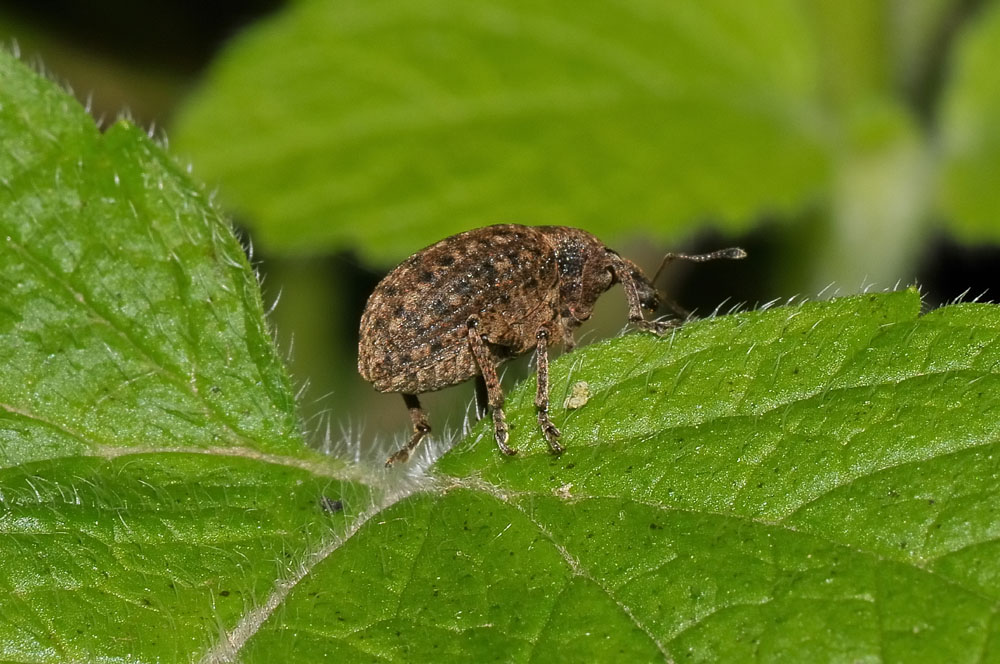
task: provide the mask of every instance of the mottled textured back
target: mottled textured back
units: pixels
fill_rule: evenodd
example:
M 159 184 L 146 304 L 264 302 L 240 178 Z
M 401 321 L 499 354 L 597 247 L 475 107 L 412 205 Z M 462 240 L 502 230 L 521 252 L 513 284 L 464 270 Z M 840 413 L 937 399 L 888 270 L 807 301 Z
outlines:
M 496 225 L 451 236 L 411 256 L 391 272 L 373 291 L 361 320 L 359 355 L 359 373 L 381 391 L 426 392 L 461 382 L 478 374 L 466 337 L 468 320 L 474 315 L 480 319 L 479 333 L 484 335 L 497 362 L 521 354 L 534 346 L 537 327 L 554 321 L 558 308 L 559 278 L 555 248 L 549 237 L 535 228 L 517 225 Z

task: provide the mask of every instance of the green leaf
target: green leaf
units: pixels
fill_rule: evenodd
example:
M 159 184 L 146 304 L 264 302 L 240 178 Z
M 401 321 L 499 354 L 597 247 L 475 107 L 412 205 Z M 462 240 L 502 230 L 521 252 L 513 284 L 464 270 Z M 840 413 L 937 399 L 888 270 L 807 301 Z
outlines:
M 997 546 L 1000 475 L 1000 309 L 993 305 L 959 304 L 919 317 L 920 297 L 913 290 L 725 316 L 687 325 L 666 339 L 635 333 L 568 354 L 552 364 L 554 404 L 579 380 L 589 383 L 590 400 L 578 410 L 553 407 L 553 419 L 563 430 L 566 453 L 553 458 L 536 428 L 531 381 L 514 390 L 508 403 L 512 437 L 521 450 L 514 459 L 498 455 L 485 422 L 437 464 L 438 483 L 388 508 L 310 572 L 248 643 L 244 662 L 287 660 L 291 642 L 297 661 L 313 661 L 323 655 L 354 661 L 978 661 L 995 659 L 1000 641 L 994 614 L 1000 597 L 1000 550 Z
M 674 239 L 699 227 L 707 216 L 730 230 L 743 230 L 763 211 L 794 209 L 823 186 L 827 173 L 828 136 L 819 97 L 818 63 L 807 20 L 796 2 L 777 0 L 747 4 L 725 0 L 687 4 L 640 1 L 625 4 L 505 1 L 487 3 L 351 0 L 347 2 L 300 2 L 235 39 L 214 65 L 204 85 L 179 116 L 173 137 L 181 152 L 193 155 L 199 173 L 222 186 L 224 199 L 243 214 L 266 250 L 290 252 L 349 247 L 380 261 L 402 258 L 418 247 L 467 228 L 504 221 L 567 224 L 589 228 L 610 241 L 638 228 Z
M 995 240 L 998 202 L 989 176 L 997 168 L 996 89 L 992 72 L 998 8 L 946 0 L 913 3 L 827 0 L 709 1 L 696 3 L 574 3 L 564 0 L 469 3 L 303 0 L 239 36 L 221 55 L 179 116 L 175 138 L 272 255 L 351 250 L 386 266 L 451 233 L 500 221 L 582 225 L 615 246 L 638 231 L 674 242 L 708 226 L 741 233 L 766 220 L 793 222 L 809 247 L 795 251 L 809 271 L 807 290 L 913 281 L 937 221 L 967 240 Z M 801 279 L 784 287 L 797 292 Z
M 969 241 L 1000 241 L 1000 199 L 997 195 L 995 175 L 1000 167 L 1000 86 L 995 69 L 1000 53 L 1000 6 L 993 4 L 983 10 L 982 19 L 970 29 L 955 57 L 954 74 L 942 110 L 941 148 L 944 157 L 941 202 L 942 210 L 953 219 L 956 232 Z
M 921 316 L 919 295 L 910 289 L 695 321 L 664 338 L 635 333 L 580 349 L 551 363 L 553 421 L 564 431 L 565 454 L 553 458 L 536 428 L 531 380 L 511 391 L 507 409 L 518 457 L 500 457 L 483 421 L 410 494 L 362 484 L 363 471 L 311 452 L 303 445 L 287 380 L 267 333 L 255 280 L 238 243 L 205 197 L 141 131 L 121 122 L 102 135 L 71 97 L 9 57 L 0 58 L 0 346 L 5 370 L 0 376 L 0 660 L 25 662 L 114 661 L 514 661 L 786 660 L 989 661 L 998 658 L 1000 422 L 1000 306 L 957 304 Z M 588 403 L 569 411 L 562 400 L 583 380 Z
M 276 585 L 295 577 L 302 562 L 340 539 L 351 516 L 369 508 L 372 500 L 352 469 L 308 450 L 303 443 L 289 382 L 266 329 L 257 284 L 238 241 L 202 193 L 142 131 L 121 121 L 102 135 L 74 98 L 0 51 L 0 367 L 0 627 L 0 660 L 24 662 L 113 661 L 188 661 L 190 654 L 205 651 L 272 596 Z M 321 498 L 342 501 L 343 512 L 327 514 Z

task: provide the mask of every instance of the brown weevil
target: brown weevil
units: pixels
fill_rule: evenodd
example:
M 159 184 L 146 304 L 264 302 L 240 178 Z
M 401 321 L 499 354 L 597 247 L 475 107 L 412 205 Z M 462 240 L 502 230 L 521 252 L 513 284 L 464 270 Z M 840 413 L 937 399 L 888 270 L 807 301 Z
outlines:
M 509 446 L 503 394 L 497 372 L 497 365 L 534 349 L 537 371 L 536 407 L 538 423 L 553 453 L 561 453 L 560 433 L 548 417 L 548 348 L 560 342 L 570 351 L 574 345 L 573 331 L 590 317 L 598 297 L 616 283 L 623 284 L 631 322 L 640 329 L 659 334 L 681 323 L 677 321 L 648 321 L 641 311 L 655 311 L 661 302 L 653 284 L 636 265 L 610 249 L 589 232 L 570 227 L 503 224 L 471 230 L 444 239 L 412 255 L 387 275 L 373 290 L 361 318 L 358 370 L 378 391 L 402 393 L 414 428 L 408 444 L 387 459 L 386 466 L 407 460 L 422 438 L 432 430 L 416 396 L 476 378 L 480 413 L 488 405 L 492 413 L 496 443 L 505 455 L 517 452 Z M 671 259 L 705 261 L 720 258 L 736 259 L 745 257 L 743 249 L 731 248 L 700 255 L 666 254 L 660 269 Z

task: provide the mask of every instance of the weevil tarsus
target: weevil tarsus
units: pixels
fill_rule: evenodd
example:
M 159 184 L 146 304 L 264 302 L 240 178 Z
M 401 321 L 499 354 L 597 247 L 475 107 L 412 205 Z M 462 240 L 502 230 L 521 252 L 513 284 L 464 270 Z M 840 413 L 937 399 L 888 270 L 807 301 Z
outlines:
M 403 393 L 402 396 L 409 413 L 413 427 L 413 432 L 406 446 L 402 448 L 389 457 L 385 463 L 385 467 L 390 467 L 397 462 L 406 462 L 410 457 L 413 451 L 427 434 L 431 432 L 431 427 L 416 395 Z

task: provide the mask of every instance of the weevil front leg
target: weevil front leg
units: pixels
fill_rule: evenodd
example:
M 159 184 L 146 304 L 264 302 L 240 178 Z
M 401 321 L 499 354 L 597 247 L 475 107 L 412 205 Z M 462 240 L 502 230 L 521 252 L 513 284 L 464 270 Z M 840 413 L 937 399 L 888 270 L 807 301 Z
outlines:
M 701 254 L 690 254 L 670 252 L 665 255 L 650 284 L 655 284 L 666 266 L 676 260 L 682 260 L 694 262 L 704 262 L 722 259 L 731 260 L 739 260 L 746 258 L 747 254 L 745 250 L 739 247 L 732 247 Z M 673 300 L 668 299 L 664 303 L 683 319 L 691 318 L 691 312 L 681 306 Z M 654 325 L 666 325 L 666 329 L 680 325 L 680 321 L 668 321 L 664 323 L 654 323 Z M 653 330 L 659 332 L 661 330 Z
M 509 436 L 504 410 L 504 397 L 493 359 L 478 329 L 479 319 L 472 316 L 467 323 L 467 333 L 470 349 L 480 371 L 486 388 L 488 405 L 492 411 L 494 426 L 495 439 L 500 451 L 507 455 L 512 455 L 517 452 L 507 444 Z
M 548 416 L 549 395 L 548 366 L 549 331 L 543 327 L 538 330 L 536 334 L 537 339 L 535 353 L 537 372 L 537 386 L 535 403 L 539 425 L 553 453 L 558 454 L 563 453 L 563 448 L 558 441 L 561 432 L 553 425 Z
M 413 451 L 424 437 L 431 431 L 430 425 L 416 395 L 403 393 L 402 396 L 408 409 L 413 427 L 413 433 L 407 445 L 389 457 L 385 463 L 385 467 L 390 467 L 397 462 L 406 462 L 410 457 Z
M 646 320 L 643 314 L 642 299 L 639 292 L 640 285 L 633 273 L 633 270 L 627 262 L 614 254 L 613 269 L 617 279 L 622 285 L 627 300 L 629 321 L 638 328 L 656 334 L 663 334 L 669 329 L 680 326 L 682 322 L 678 320 L 654 321 Z M 648 284 L 643 285 L 648 288 L 653 288 Z
M 737 246 L 703 254 L 668 253 L 665 257 L 652 281 L 648 281 L 632 263 L 611 252 L 611 267 L 617 280 L 621 282 L 625 291 L 629 309 L 629 321 L 641 329 L 661 335 L 668 330 L 683 324 L 681 320 L 647 321 L 642 314 L 644 296 L 648 300 L 651 295 L 654 303 L 659 301 L 653 285 L 666 265 L 673 260 L 684 260 L 696 262 L 702 262 L 720 259 L 738 260 L 746 257 L 746 252 Z M 688 312 L 671 302 L 669 306 L 686 317 Z

